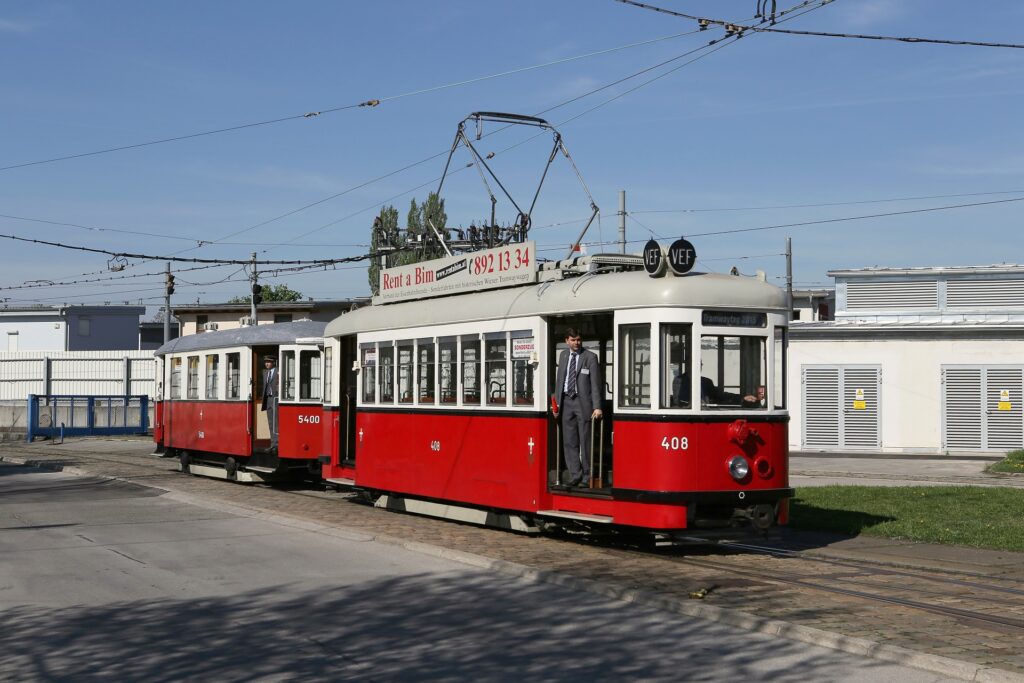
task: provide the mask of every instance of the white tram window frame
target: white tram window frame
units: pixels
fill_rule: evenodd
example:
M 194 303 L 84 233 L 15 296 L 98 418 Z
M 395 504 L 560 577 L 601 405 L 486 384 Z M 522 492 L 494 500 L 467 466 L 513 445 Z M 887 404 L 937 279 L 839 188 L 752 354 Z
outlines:
M 217 353 L 205 354 L 205 382 L 204 380 L 205 391 L 204 398 L 208 400 L 217 400 L 221 398 L 220 383 L 221 354 Z
M 242 358 L 247 356 L 240 348 L 239 350 L 226 350 L 225 355 L 226 364 L 225 377 L 225 396 L 226 400 L 238 400 L 242 399 L 242 390 L 244 373 L 242 369 Z
M 202 382 L 201 377 L 201 364 L 199 355 L 191 355 L 186 357 L 186 396 L 188 400 L 198 400 L 199 396 L 199 390 Z
M 459 338 L 452 336 L 444 336 L 437 339 L 437 398 L 439 406 L 457 406 L 459 402 L 460 391 L 459 372 L 460 367 L 459 348 Z
M 414 339 L 403 339 L 396 342 L 395 372 L 396 378 L 395 398 L 397 403 L 401 405 L 414 405 L 416 390 L 415 360 L 416 360 Z
M 178 400 L 182 399 L 182 370 L 183 360 L 181 356 L 169 358 L 168 366 L 169 374 L 168 381 L 169 391 L 169 398 Z
M 434 405 L 436 400 L 437 386 L 437 357 L 435 341 L 433 337 L 416 339 L 414 387 L 415 404 L 420 405 Z
M 788 360 L 788 329 L 783 326 L 774 326 L 772 350 L 773 358 L 771 365 L 773 373 L 769 381 L 771 388 L 772 402 L 770 407 L 775 410 L 785 410 L 787 406 L 787 382 Z
M 373 343 L 364 343 L 359 346 L 360 369 L 359 378 L 359 403 L 365 405 L 372 405 L 377 403 L 378 383 L 379 377 L 378 354 L 377 345 Z
M 702 410 L 714 412 L 733 411 L 749 412 L 766 410 L 771 397 L 770 378 L 770 371 L 771 360 L 769 354 L 770 347 L 768 334 L 769 328 L 713 327 L 701 327 L 695 334 L 694 351 L 701 359 L 702 366 L 705 352 L 705 338 L 721 338 L 719 337 L 758 339 L 761 343 L 761 374 L 764 384 L 764 395 L 757 406 L 746 406 L 740 404 L 713 404 L 702 401 Z M 742 387 L 720 386 L 716 372 L 713 377 L 714 368 L 703 367 L 700 374 L 709 377 L 719 389 L 726 392 L 743 394 Z M 700 391 L 699 385 L 695 390 Z
M 460 377 L 459 388 L 459 405 L 478 407 L 482 407 L 483 401 L 483 393 L 481 388 L 482 368 L 481 356 L 482 348 L 482 341 L 480 335 L 463 335 L 459 340 L 459 371 Z M 473 370 L 471 381 L 467 383 L 467 368 L 471 366 Z M 468 352 L 472 352 L 473 358 L 467 359 Z M 467 400 L 467 396 L 475 397 Z
M 294 349 L 280 351 L 280 368 L 281 378 L 279 386 L 280 396 L 281 402 L 292 402 L 296 401 L 298 376 L 297 375 L 296 352 Z
M 693 322 L 661 321 L 658 324 L 658 364 L 660 408 L 675 411 L 693 409 L 693 400 L 681 400 L 688 395 L 692 398 L 693 376 Z M 682 333 L 683 343 L 677 358 L 674 348 L 669 346 L 666 341 L 668 335 L 676 336 Z M 689 392 L 682 385 L 683 381 L 690 385 Z
M 319 348 L 314 347 L 298 348 L 298 374 L 299 378 L 298 389 L 298 401 L 303 402 L 309 402 L 318 403 L 322 402 L 322 382 L 323 356 Z
M 507 407 L 509 402 L 509 363 L 510 359 L 508 333 L 504 332 L 484 333 L 483 346 L 483 363 L 484 367 L 483 378 L 485 384 L 483 388 L 484 398 L 484 404 L 489 407 Z
M 358 343 L 361 355 L 363 349 L 375 346 L 378 354 L 378 392 L 381 381 L 380 376 L 383 371 L 382 361 L 384 350 L 390 347 L 393 354 L 397 344 L 417 339 L 432 339 L 437 345 L 443 340 L 452 341 L 458 339 L 457 354 L 458 392 L 457 403 L 441 403 L 436 401 L 432 404 L 409 402 L 397 404 L 406 407 L 416 407 L 425 410 L 457 410 L 462 408 L 488 410 L 514 410 L 526 412 L 537 410 L 537 400 L 546 400 L 546 392 L 540 379 L 541 368 L 537 362 L 530 363 L 533 373 L 534 401 L 532 405 L 509 405 L 509 398 L 498 404 L 475 404 L 466 400 L 465 352 L 469 343 L 479 343 L 478 376 L 483 381 L 484 335 L 504 338 L 506 345 L 505 376 L 510 377 L 511 367 L 509 344 L 513 335 L 533 338 L 538 341 L 538 357 L 543 358 L 544 350 L 543 345 L 545 325 L 543 318 L 538 315 L 509 319 L 500 319 L 389 330 L 378 330 L 358 333 Z M 364 378 L 360 371 L 359 384 L 359 405 L 370 407 L 390 405 L 378 394 L 376 404 L 364 400 L 363 384 Z M 435 386 L 439 392 L 440 368 L 435 371 Z M 439 362 L 439 346 L 435 346 L 435 364 Z M 397 368 L 397 359 L 392 367 Z
M 377 344 L 378 377 L 377 381 L 378 403 L 391 405 L 395 403 L 396 385 L 395 344 L 390 342 Z
M 509 333 L 508 355 L 509 359 L 509 380 L 511 405 L 517 407 L 535 407 L 537 398 L 536 365 L 534 357 L 515 357 L 515 341 L 520 340 L 532 340 L 535 354 L 537 346 L 537 339 L 532 330 L 514 330 Z
M 331 405 L 338 405 L 333 396 L 334 386 L 333 376 L 334 370 L 334 358 L 339 352 L 335 349 L 341 346 L 332 339 L 326 339 L 323 351 L 323 371 L 321 395 L 324 406 Z

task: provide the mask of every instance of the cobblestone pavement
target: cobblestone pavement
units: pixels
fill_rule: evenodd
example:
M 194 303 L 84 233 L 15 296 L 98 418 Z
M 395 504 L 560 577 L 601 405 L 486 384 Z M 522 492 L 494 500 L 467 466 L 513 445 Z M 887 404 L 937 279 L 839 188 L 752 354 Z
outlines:
M 585 540 L 524 535 L 374 509 L 343 493 L 296 490 L 236 484 L 177 473 L 177 461 L 151 456 L 152 441 L 137 439 L 72 440 L 67 443 L 0 444 L 0 458 L 13 462 L 31 461 L 47 466 L 136 482 L 208 502 L 251 510 L 256 514 L 275 514 L 321 525 L 468 553 L 516 564 L 559 578 L 567 587 L 578 581 L 600 586 L 625 599 L 638 593 L 664 600 L 664 604 L 698 604 L 689 594 L 710 588 L 699 605 L 711 612 L 717 607 L 767 620 L 781 620 L 791 625 L 824 631 L 822 638 L 866 639 L 858 645 L 867 655 L 880 656 L 887 645 L 964 662 L 974 667 L 945 673 L 969 678 L 980 670 L 986 680 L 1024 680 L 1024 643 L 1019 630 L 994 628 L 916 610 L 821 592 L 812 587 L 784 585 L 770 581 L 776 559 L 752 554 L 730 555 L 702 545 L 684 551 L 650 552 L 610 546 Z M 1002 552 L 1000 573 L 992 580 L 1021 582 L 1024 557 Z M 714 564 L 731 563 L 747 575 L 739 577 L 723 569 L 701 566 L 699 560 L 713 560 Z M 967 598 L 952 596 L 947 600 L 964 609 L 974 609 Z M 884 560 L 898 561 L 890 547 Z M 855 645 L 832 645 L 850 651 Z M 791 636 L 788 627 L 777 631 Z M 749 577 L 754 572 L 765 580 Z M 821 580 L 829 581 L 825 569 Z

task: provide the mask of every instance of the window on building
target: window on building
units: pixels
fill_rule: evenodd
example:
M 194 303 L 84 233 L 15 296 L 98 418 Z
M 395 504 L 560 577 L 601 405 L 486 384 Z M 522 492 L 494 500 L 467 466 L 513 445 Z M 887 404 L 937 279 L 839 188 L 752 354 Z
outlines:
M 240 353 L 229 353 L 227 356 L 227 399 L 236 399 L 240 398 Z
M 439 403 L 443 405 L 453 405 L 457 403 L 458 397 L 458 371 L 457 348 L 457 338 L 441 338 L 438 344 L 439 378 Z
M 91 317 L 78 317 L 78 336 L 91 336 Z
M 461 361 L 463 401 L 463 405 L 480 405 L 481 401 L 480 370 L 480 338 L 473 336 L 462 337 L 462 357 Z
M 422 404 L 433 404 L 435 400 L 435 347 L 432 339 L 419 339 L 417 343 L 418 402 Z
M 182 397 L 181 388 L 181 374 L 182 358 L 171 358 L 170 363 L 171 370 L 170 377 L 170 397 L 173 399 L 179 399 Z
M 738 407 L 767 407 L 766 356 L 766 340 L 762 337 L 719 335 L 703 335 L 701 341 L 701 406 L 708 409 L 734 409 Z M 756 399 L 756 405 L 744 400 L 748 395 Z
M 300 384 L 299 389 L 299 400 L 319 400 L 322 383 L 321 370 L 321 359 L 319 350 L 302 350 L 299 355 L 300 366 L 299 371 Z
M 199 395 L 199 356 L 189 356 L 187 360 L 187 399 L 198 399 Z
M 665 408 L 691 408 L 692 383 L 693 377 L 690 371 L 690 348 L 691 324 L 671 323 L 660 325 L 661 381 L 661 396 L 660 407 Z
M 488 336 L 485 340 L 485 370 L 487 405 L 507 405 L 507 381 L 506 373 L 507 345 L 504 333 L 498 333 L 494 337 Z
M 9 331 L 7 334 L 7 350 L 10 352 L 18 351 L 18 347 L 19 335 L 18 331 Z
M 293 315 L 288 313 L 275 313 L 273 318 L 274 323 L 285 323 L 293 321 Z
M 196 333 L 203 333 L 205 326 L 209 321 L 209 316 L 204 314 L 196 316 Z
M 624 408 L 651 408 L 651 331 L 649 325 L 641 324 L 639 325 L 622 325 L 619 329 L 620 366 L 619 375 L 619 405 Z
M 211 354 L 206 356 L 206 389 L 205 398 L 210 399 L 217 399 L 219 388 L 219 354 Z
M 296 360 L 294 351 L 286 351 L 282 353 L 281 386 L 281 395 L 283 400 L 288 401 L 294 401 L 296 397 L 296 385 L 297 381 L 296 372 Z

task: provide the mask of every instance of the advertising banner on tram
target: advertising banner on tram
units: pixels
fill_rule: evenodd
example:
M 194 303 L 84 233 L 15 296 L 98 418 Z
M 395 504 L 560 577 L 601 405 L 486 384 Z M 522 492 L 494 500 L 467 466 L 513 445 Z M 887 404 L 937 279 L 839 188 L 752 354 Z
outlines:
M 532 283 L 537 280 L 535 241 L 528 241 L 490 249 L 381 270 L 378 294 L 374 299 L 374 303 L 385 303 L 447 295 Z

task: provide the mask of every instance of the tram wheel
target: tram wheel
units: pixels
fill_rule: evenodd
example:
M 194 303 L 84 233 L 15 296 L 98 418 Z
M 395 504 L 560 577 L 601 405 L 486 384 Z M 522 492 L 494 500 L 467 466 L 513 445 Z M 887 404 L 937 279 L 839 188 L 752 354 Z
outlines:
M 190 467 L 191 457 L 188 451 L 182 450 L 179 455 L 179 460 L 182 473 L 189 474 L 190 472 Z
M 227 474 L 227 479 L 231 481 L 237 481 L 237 476 L 238 464 L 235 458 L 231 457 L 228 457 L 225 462 L 224 466 Z

